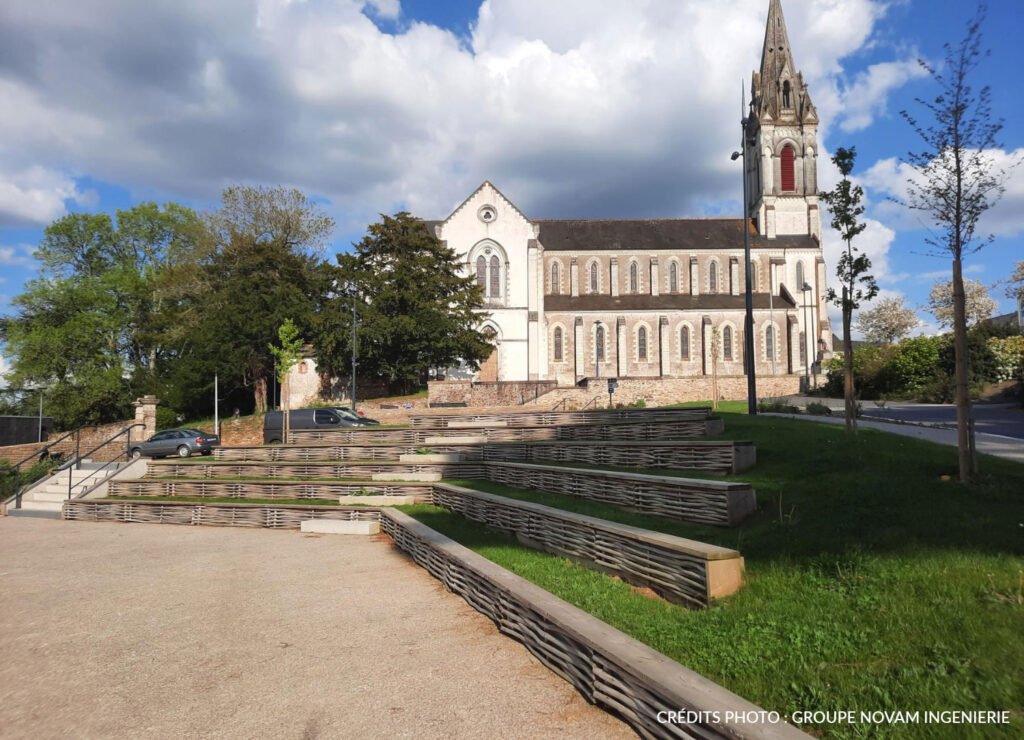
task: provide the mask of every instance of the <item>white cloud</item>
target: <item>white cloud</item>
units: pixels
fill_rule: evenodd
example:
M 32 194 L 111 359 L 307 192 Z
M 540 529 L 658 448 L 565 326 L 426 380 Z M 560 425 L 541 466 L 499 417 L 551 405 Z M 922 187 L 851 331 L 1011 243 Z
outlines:
M 1005 193 L 992 209 L 984 214 L 979 224 L 978 233 L 980 237 L 989 234 L 1005 237 L 1015 236 L 1024 232 L 1024 167 L 1018 165 L 1024 160 L 1024 147 L 1013 151 L 989 150 L 985 152 L 993 166 L 993 171 L 1005 173 Z M 866 186 L 880 193 L 889 200 L 881 202 L 876 209 L 876 214 L 889 216 L 903 228 L 931 228 L 928 213 L 912 210 L 902 204 L 907 201 L 908 183 L 912 180 L 921 184 L 923 179 L 910 165 L 895 158 L 889 158 L 878 161 L 861 176 Z
M 36 263 L 31 257 L 34 250 L 30 245 L 6 246 L 0 244 L 0 265 L 8 266 L 35 267 Z
M 871 125 L 878 116 L 887 114 L 888 95 L 914 78 L 927 77 L 927 73 L 914 57 L 906 60 L 880 63 L 872 65 L 856 76 L 851 85 L 841 90 L 842 111 L 839 129 L 849 133 L 863 130 Z
M 67 200 L 80 202 L 87 200 L 88 196 L 80 192 L 73 179 L 57 171 L 38 166 L 33 166 L 21 170 L 6 171 L 0 166 L 0 226 L 6 226 L 47 223 L 65 214 Z
M 33 164 L 52 176 L 48 187 L 20 184 L 7 195 L 8 210 L 40 223 L 60 213 L 63 200 L 79 197 L 69 179 L 75 172 L 134 188 L 168 190 L 179 197 L 209 198 L 230 182 L 285 183 L 325 197 L 344 218 L 363 223 L 399 205 L 427 217 L 443 216 L 483 179 L 491 179 L 532 216 L 590 216 L 699 215 L 706 203 L 736 198 L 737 170 L 727 159 L 738 139 L 739 91 L 759 64 L 768 2 L 761 0 L 623 3 L 586 0 L 485 0 L 468 41 L 438 27 L 408 21 L 395 36 L 381 32 L 364 13 L 395 19 L 403 14 L 398 1 L 188 0 L 146 3 L 6 0 L 0 8 L 0 99 L 10 102 L 0 120 L 0 183 Z M 822 138 L 844 102 L 838 91 L 843 58 L 866 44 L 886 5 L 882 0 L 786 0 L 787 22 L 797 66 L 803 70 L 822 119 Z M 877 115 L 899 76 L 882 65 L 863 82 L 871 115 Z

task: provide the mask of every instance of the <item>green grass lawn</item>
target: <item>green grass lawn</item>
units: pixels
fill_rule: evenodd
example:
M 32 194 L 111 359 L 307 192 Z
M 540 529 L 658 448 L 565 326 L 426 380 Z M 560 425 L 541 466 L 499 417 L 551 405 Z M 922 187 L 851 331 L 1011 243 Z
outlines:
M 768 417 L 750 417 L 725 411 L 727 439 L 751 439 L 758 447 L 758 465 L 735 479 L 751 481 L 758 493 L 759 509 L 742 527 L 731 529 L 692 525 L 634 514 L 556 494 L 514 493 L 499 486 L 466 480 L 467 485 L 741 550 L 746 560 L 748 584 L 737 594 L 699 613 L 643 596 L 621 582 L 555 557 L 531 551 L 506 538 L 432 506 L 403 507 L 422 521 L 756 703 L 773 710 L 996 709 L 1014 712 L 1013 726 L 822 726 L 813 731 L 832 737 L 1021 737 L 1024 725 L 1024 466 L 983 455 L 980 481 L 969 489 L 956 482 L 956 450 L 868 429 L 851 439 L 841 427 Z

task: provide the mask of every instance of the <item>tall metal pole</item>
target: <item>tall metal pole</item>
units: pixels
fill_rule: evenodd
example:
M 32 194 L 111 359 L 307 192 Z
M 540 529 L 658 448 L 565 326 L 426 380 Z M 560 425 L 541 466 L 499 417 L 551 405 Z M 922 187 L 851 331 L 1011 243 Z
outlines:
M 601 321 L 597 320 L 595 323 L 595 375 L 596 379 L 600 379 L 600 368 L 601 354 L 599 350 L 603 349 L 604 342 L 603 337 L 600 345 L 598 342 L 598 337 L 601 332 L 603 325 Z
M 215 373 L 214 386 L 214 434 L 219 436 L 219 396 L 218 375 Z
M 352 318 L 352 334 L 351 338 L 352 352 L 351 393 L 351 404 L 353 412 L 356 413 L 356 377 L 357 355 L 356 343 L 357 339 L 356 326 L 356 294 L 354 286 L 350 286 L 350 291 Z
M 809 371 L 812 353 L 812 347 L 817 346 L 812 344 L 812 338 L 810 322 L 808 318 L 809 301 L 808 294 L 811 288 L 806 282 L 801 287 L 803 293 L 804 303 L 804 314 L 805 334 L 804 341 L 805 363 L 805 380 L 806 390 L 810 390 L 810 384 Z
M 39 408 L 38 431 L 38 438 L 37 440 L 40 444 L 42 441 L 43 421 L 43 389 L 40 387 Z
M 750 227 L 747 164 L 749 114 L 746 110 L 745 89 L 741 80 L 741 112 L 745 114 L 741 121 L 742 140 L 741 145 L 743 189 L 743 217 L 745 277 L 745 331 L 744 352 L 746 359 L 748 410 L 748 415 L 757 415 L 755 356 L 754 345 L 754 328 L 752 298 L 752 284 L 750 241 Z

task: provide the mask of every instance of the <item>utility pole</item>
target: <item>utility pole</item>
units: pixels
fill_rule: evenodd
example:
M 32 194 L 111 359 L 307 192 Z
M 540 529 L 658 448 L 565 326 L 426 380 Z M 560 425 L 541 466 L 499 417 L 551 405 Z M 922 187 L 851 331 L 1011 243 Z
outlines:
M 219 396 L 218 375 L 215 373 L 214 386 L 214 434 L 219 437 L 220 433 L 219 424 Z
M 741 159 L 743 190 L 743 218 L 745 277 L 744 363 L 747 376 L 748 415 L 756 415 L 757 411 L 754 343 L 754 326 L 752 300 L 750 238 L 750 229 L 747 163 L 746 156 L 748 148 L 750 116 L 746 110 L 745 89 L 744 84 L 741 80 L 741 130 L 742 134 L 741 149 L 730 156 L 732 160 Z
M 354 284 L 350 284 L 350 297 L 351 301 L 352 323 L 351 341 L 352 355 L 351 360 L 352 364 L 351 375 L 351 404 L 353 413 L 357 413 L 356 408 L 356 379 L 357 357 L 357 336 L 356 323 L 357 319 L 356 310 L 356 292 Z

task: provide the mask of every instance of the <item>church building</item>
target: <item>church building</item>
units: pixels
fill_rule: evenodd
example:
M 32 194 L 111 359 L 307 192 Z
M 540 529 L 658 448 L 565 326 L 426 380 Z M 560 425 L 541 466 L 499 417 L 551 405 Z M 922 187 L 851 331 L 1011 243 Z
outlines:
M 461 255 L 468 273 L 475 276 L 485 295 L 484 331 L 493 337 L 495 350 L 476 376 L 477 381 L 553 381 L 570 386 L 587 377 L 678 378 L 743 375 L 745 298 L 744 229 L 749 229 L 754 327 L 754 366 L 758 376 L 804 375 L 810 364 L 831 348 L 817 183 L 817 113 L 793 60 L 780 0 L 771 0 L 759 72 L 753 73 L 745 155 L 749 219 L 533 220 L 489 182 L 485 182 L 443 221 L 429 223 L 437 237 Z

